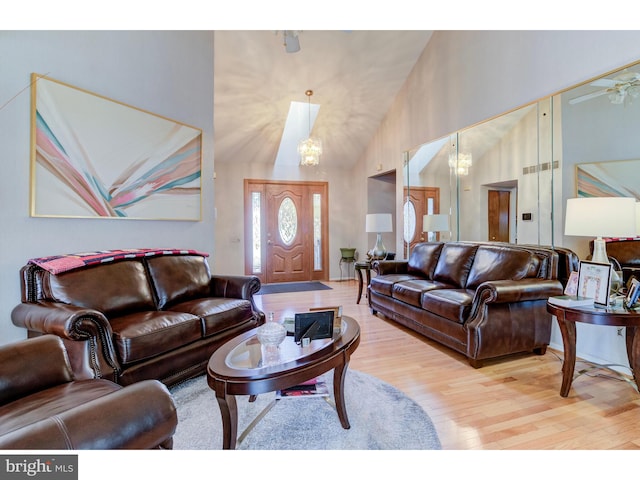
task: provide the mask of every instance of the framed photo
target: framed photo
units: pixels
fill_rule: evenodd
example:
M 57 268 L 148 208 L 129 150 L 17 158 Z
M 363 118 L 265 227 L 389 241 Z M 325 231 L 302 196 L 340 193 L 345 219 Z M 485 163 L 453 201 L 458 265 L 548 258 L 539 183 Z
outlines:
M 577 296 L 578 292 L 578 272 L 571 272 L 564 291 L 565 295 Z
M 578 296 L 590 298 L 594 298 L 594 305 L 601 306 L 608 306 L 609 302 L 609 298 L 611 275 L 611 265 L 587 261 L 581 261 L 579 266 L 578 283 Z
M 107 98 L 34 73 L 32 77 L 31 134 L 31 179 L 30 212 L 32 217 L 98 218 L 201 221 L 202 130 Z
M 640 283 L 636 278 L 631 278 L 630 282 L 630 286 L 629 286 L 627 295 L 625 299 L 625 305 L 631 309 L 637 301 L 640 294 Z

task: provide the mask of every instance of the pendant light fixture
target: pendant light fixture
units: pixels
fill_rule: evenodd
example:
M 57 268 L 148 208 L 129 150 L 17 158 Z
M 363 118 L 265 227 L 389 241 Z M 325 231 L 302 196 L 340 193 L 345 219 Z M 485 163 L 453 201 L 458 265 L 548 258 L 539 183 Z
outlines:
M 313 93 L 312 89 L 305 92 L 308 98 L 309 116 L 309 135 L 307 139 L 300 142 L 298 146 L 298 152 L 300 156 L 300 166 L 316 166 L 319 164 L 320 156 L 322 153 L 322 145 L 320 140 L 311 137 L 311 111 L 310 100 Z

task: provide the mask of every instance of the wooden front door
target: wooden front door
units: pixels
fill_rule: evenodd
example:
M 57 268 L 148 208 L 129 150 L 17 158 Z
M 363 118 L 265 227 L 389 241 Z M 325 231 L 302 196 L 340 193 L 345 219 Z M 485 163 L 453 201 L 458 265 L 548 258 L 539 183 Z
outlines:
M 411 187 L 404 189 L 405 193 L 404 217 L 405 226 L 404 239 L 405 247 L 410 253 L 415 244 L 421 242 L 428 241 L 427 232 L 423 232 L 423 216 L 427 214 L 435 214 L 439 213 L 439 187 Z M 439 238 L 439 233 L 432 239 L 435 240 Z
M 328 186 L 326 182 L 289 182 L 245 180 L 245 273 L 257 275 L 263 283 L 328 280 L 328 233 L 327 196 Z
M 493 241 L 506 242 L 510 242 L 510 192 L 499 190 L 488 190 L 488 240 Z

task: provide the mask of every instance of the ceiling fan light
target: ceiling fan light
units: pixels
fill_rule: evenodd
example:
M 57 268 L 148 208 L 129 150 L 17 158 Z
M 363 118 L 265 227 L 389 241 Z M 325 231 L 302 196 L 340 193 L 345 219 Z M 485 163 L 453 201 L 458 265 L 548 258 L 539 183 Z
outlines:
M 624 101 L 625 96 L 624 92 L 619 91 L 615 91 L 615 92 L 610 93 L 608 97 L 611 103 L 614 104 L 622 104 Z

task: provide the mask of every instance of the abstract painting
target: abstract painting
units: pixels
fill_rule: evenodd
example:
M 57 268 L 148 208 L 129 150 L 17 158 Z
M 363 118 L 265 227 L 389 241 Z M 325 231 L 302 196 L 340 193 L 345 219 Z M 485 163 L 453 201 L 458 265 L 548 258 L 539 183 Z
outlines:
M 617 160 L 613 161 L 586 163 L 576 165 L 576 175 L 577 197 L 633 197 L 640 202 L 640 160 Z
M 181 220 L 200 221 L 201 214 L 202 131 L 197 128 L 142 110 L 34 73 L 32 77 L 31 148 L 31 192 L 30 213 L 34 217 L 118 218 L 126 219 Z

